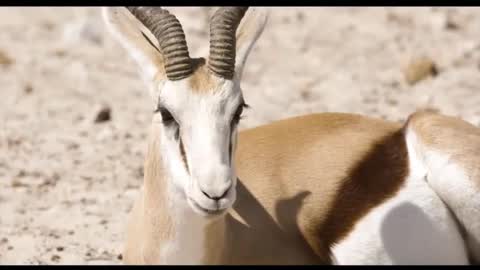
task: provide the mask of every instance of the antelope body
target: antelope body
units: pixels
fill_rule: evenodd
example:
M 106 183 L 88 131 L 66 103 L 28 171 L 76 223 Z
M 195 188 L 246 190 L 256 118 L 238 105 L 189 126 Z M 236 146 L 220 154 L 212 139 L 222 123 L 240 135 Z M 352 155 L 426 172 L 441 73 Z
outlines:
M 479 188 L 477 154 L 480 144 L 480 131 L 462 120 L 427 112 L 414 113 L 404 125 L 358 115 L 335 113 L 314 114 L 283 120 L 240 132 L 236 129 L 244 104 L 240 87 L 241 75 L 248 53 L 264 28 L 267 16 L 263 9 L 219 8 L 212 17 L 210 53 L 208 61 L 190 58 L 181 25 L 172 14 L 158 7 L 129 7 L 125 8 L 104 8 L 104 16 L 110 30 L 138 63 L 158 107 L 151 126 L 145 166 L 144 187 L 132 210 L 124 256 L 125 262 L 131 264 L 451 264 L 466 264 L 480 260 Z

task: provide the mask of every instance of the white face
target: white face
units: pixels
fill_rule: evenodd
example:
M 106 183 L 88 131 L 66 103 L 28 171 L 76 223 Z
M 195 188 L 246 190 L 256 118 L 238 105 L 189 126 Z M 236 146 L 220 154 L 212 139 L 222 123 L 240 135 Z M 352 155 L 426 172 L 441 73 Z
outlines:
M 229 80 L 221 80 L 216 90 L 197 92 L 191 90 L 188 79 L 177 81 L 166 81 L 159 93 L 158 110 L 162 118 L 161 149 L 165 164 L 171 173 L 174 186 L 184 192 L 189 205 L 198 214 L 208 217 L 218 216 L 226 212 L 233 204 L 236 198 L 236 178 L 234 155 L 236 144 L 238 122 L 245 104 L 238 84 Z

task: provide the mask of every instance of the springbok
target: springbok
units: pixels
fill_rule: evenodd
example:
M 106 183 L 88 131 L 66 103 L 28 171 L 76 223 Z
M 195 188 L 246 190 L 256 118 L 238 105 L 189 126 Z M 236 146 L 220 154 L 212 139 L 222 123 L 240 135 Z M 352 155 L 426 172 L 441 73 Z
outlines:
M 268 12 L 262 8 L 221 7 L 212 15 L 210 27 L 210 48 L 208 60 L 190 57 L 182 26 L 173 14 L 159 7 L 105 7 L 103 13 L 108 29 L 138 64 L 157 108 L 153 116 L 144 168 L 144 183 L 140 197 L 132 209 L 123 261 L 130 264 L 450 264 L 469 264 L 469 250 L 473 260 L 479 260 L 480 222 L 478 218 L 480 201 L 477 192 L 480 186 L 477 157 L 480 146 L 480 130 L 461 120 L 427 112 L 414 113 L 405 125 L 353 114 L 325 113 L 301 116 L 238 132 L 238 126 L 245 104 L 240 85 L 242 72 L 253 45 L 264 29 Z

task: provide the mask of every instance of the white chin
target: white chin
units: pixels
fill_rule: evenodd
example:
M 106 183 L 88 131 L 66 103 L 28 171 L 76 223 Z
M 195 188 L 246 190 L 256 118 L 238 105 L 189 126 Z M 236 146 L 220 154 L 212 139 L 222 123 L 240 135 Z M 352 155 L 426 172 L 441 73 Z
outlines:
M 212 218 L 221 216 L 227 212 L 229 208 L 216 210 L 212 210 L 206 209 L 202 207 L 197 203 L 193 200 L 191 198 L 187 197 L 187 200 L 189 205 L 195 213 L 207 218 Z

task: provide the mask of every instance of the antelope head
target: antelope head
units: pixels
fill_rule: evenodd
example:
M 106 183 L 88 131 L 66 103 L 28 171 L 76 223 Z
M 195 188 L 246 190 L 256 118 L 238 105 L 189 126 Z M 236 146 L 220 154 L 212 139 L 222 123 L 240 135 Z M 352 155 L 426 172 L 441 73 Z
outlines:
M 188 206 L 201 216 L 214 217 L 226 212 L 233 204 L 236 198 L 236 176 L 234 160 L 236 146 L 238 125 L 243 110 L 246 105 L 240 86 L 242 71 L 250 51 L 263 29 L 267 20 L 267 14 L 264 10 L 241 7 L 223 7 L 218 9 L 210 19 L 210 47 L 208 59 L 190 57 L 183 29 L 179 21 L 174 15 L 159 7 L 130 7 L 124 8 L 110 7 L 104 9 L 104 18 L 111 32 L 136 61 L 154 99 L 157 116 L 161 119 L 159 137 L 163 164 L 170 173 L 170 179 L 175 189 L 185 196 Z

